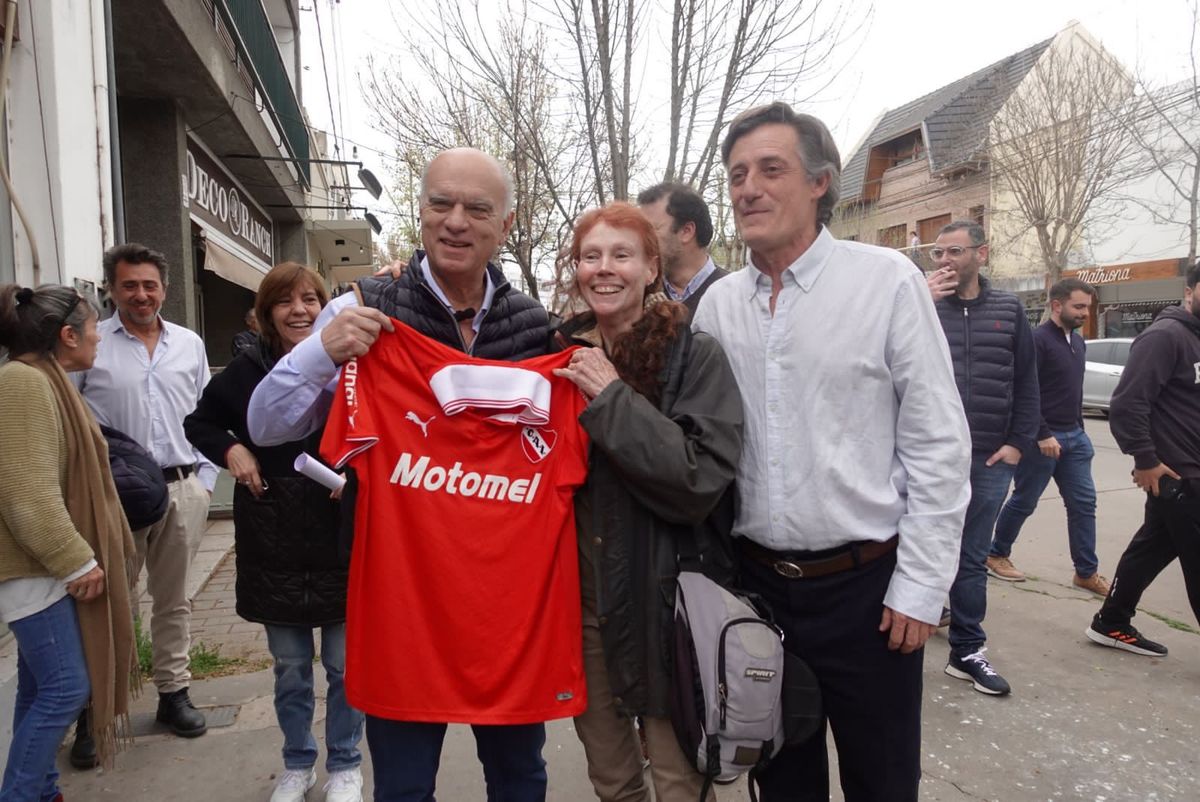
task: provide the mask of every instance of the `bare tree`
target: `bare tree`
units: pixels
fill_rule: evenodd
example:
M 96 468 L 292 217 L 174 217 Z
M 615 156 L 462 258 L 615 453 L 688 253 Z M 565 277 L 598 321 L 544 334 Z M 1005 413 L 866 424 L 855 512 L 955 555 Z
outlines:
M 1183 226 L 1188 234 L 1187 265 L 1195 264 L 1200 233 L 1200 71 L 1197 60 L 1197 28 L 1200 24 L 1200 4 L 1193 0 L 1191 7 L 1192 24 L 1189 33 L 1189 55 L 1190 75 L 1184 80 L 1166 88 L 1156 88 L 1139 78 L 1140 95 L 1132 114 L 1124 117 L 1126 131 L 1149 161 L 1153 171 L 1169 187 L 1168 198 L 1130 198 L 1149 212 L 1155 223 L 1171 226 Z
M 990 162 L 993 175 L 1010 193 L 1016 208 L 1003 212 L 1017 234 L 1033 231 L 1049 284 L 1059 281 L 1072 251 L 1078 247 L 1086 225 L 1099 232 L 1119 218 L 1121 207 L 1117 193 L 1121 186 L 1145 171 L 1135 140 L 1128 135 L 1128 110 L 1134 82 L 1112 58 L 1079 34 L 1061 38 L 1048 48 L 993 119 L 990 134 Z
M 689 182 L 719 203 L 725 188 L 714 183 L 720 135 L 732 110 L 747 106 L 775 89 L 795 101 L 799 86 L 817 87 L 831 53 L 843 37 L 850 4 L 865 0 L 678 0 L 673 7 L 671 104 L 641 116 L 637 111 L 644 70 L 650 59 L 640 32 L 653 29 L 656 6 L 632 0 L 510 0 L 502 4 L 457 0 L 436 6 L 394 5 L 406 65 L 371 61 L 363 90 L 379 128 L 393 137 L 399 148 L 431 151 L 461 144 L 487 149 L 510 166 L 516 186 L 517 221 L 503 251 L 520 266 L 530 292 L 537 295 L 538 265 L 563 264 L 555 258 L 569 241 L 573 223 L 583 209 L 615 199 L 627 199 L 649 141 L 668 140 L 667 178 Z M 730 247 L 741 250 L 731 228 Z
M 826 69 L 838 44 L 843 41 L 848 17 L 825 0 L 799 0 L 785 3 L 778 0 L 674 0 L 670 41 L 671 91 L 667 164 L 664 173 L 664 180 L 679 180 L 706 189 L 718 154 L 720 134 L 728 121 L 730 110 L 749 107 L 769 93 L 782 90 L 795 102 L 806 98 L 796 93 L 807 90 L 809 97 L 822 89 L 831 75 Z
M 476 147 L 494 155 L 508 166 L 514 182 L 515 222 L 502 249 L 520 268 L 528 294 L 539 297 L 538 264 L 553 258 L 570 224 L 592 196 L 580 189 L 579 170 L 586 152 L 577 130 L 562 111 L 556 83 L 543 57 L 547 49 L 544 31 L 523 14 L 506 17 L 497 28 L 483 29 L 478 6 L 441 6 L 432 20 L 409 15 L 402 24 L 409 40 L 407 50 L 420 66 L 419 80 L 393 66 L 370 61 L 364 93 L 374 112 L 376 124 L 404 148 L 416 149 L 428 156 L 441 149 L 458 146 Z

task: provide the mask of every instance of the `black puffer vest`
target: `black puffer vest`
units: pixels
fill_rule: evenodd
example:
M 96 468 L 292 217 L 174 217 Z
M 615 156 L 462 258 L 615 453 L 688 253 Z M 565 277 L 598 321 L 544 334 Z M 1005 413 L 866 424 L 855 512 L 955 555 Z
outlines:
M 120 431 L 101 424 L 100 429 L 108 444 L 110 468 L 122 507 L 132 531 L 137 531 L 158 522 L 166 513 L 169 501 L 169 493 L 162 470 L 152 456 L 134 440 Z
M 399 278 L 371 277 L 358 282 L 363 304 L 381 311 L 440 343 L 459 349 L 481 358 L 516 361 L 545 354 L 550 322 L 545 309 L 536 301 L 513 288 L 498 268 L 489 263 L 487 267 L 495 288 L 492 304 L 483 319 L 478 333 L 469 351 L 464 345 L 457 323 L 425 281 L 421 265 L 426 253 L 418 250 L 413 255 L 406 270 Z
M 965 301 L 953 294 L 937 302 L 936 307 L 950 350 L 956 381 L 971 432 L 973 451 L 992 453 L 1009 441 L 1013 403 L 1017 325 L 1023 317 L 1023 309 L 1016 295 L 991 289 L 987 280 L 980 277 L 981 291 L 979 297 Z
M 245 486 L 235 484 L 234 503 L 237 613 L 247 620 L 267 624 L 301 626 L 323 626 L 344 621 L 349 568 L 347 555 L 339 549 L 340 504 L 330 498 L 330 491 L 293 470 L 292 464 L 301 451 L 317 456 L 322 434 L 320 430 L 299 441 L 268 447 L 252 444 L 245 428 L 245 410 L 255 386 L 268 374 L 274 360 L 262 344 L 241 354 L 210 382 L 212 402 L 240 411 L 233 432 L 258 458 L 267 490 L 257 499 Z

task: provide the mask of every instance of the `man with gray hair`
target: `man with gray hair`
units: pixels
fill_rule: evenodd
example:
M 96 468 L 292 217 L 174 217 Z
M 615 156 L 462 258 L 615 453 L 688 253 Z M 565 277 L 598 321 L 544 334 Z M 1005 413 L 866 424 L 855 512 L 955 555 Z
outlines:
M 509 285 L 501 270 L 490 261 L 508 234 L 514 218 L 511 180 L 498 160 L 476 149 L 462 148 L 439 152 L 423 174 L 420 201 L 421 236 L 425 250 L 417 250 L 403 273 L 366 278 L 327 305 L 313 325 L 313 334 L 282 358 L 254 392 L 248 411 L 248 430 L 257 444 L 272 445 L 297 440 L 321 427 L 330 409 L 332 385 L 343 362 L 367 353 L 383 331 L 393 331 L 390 317 L 445 345 L 485 359 L 519 360 L 544 353 L 548 342 L 548 315 L 537 302 Z M 366 735 L 373 758 L 375 801 L 432 800 L 446 723 L 395 720 L 367 714 Z M 544 724 L 472 725 L 491 798 L 528 802 L 545 799 L 546 774 L 541 752 L 546 737 Z M 302 777 L 296 800 L 301 800 L 312 780 Z M 352 674 L 354 654 L 348 653 L 347 674 Z
M 722 146 L 735 220 L 751 253 L 748 267 L 709 288 L 693 324 L 722 343 L 737 376 L 745 408 L 745 444 L 736 482 L 741 501 L 733 530 L 742 555 L 742 586 L 764 598 L 785 634 L 785 649 L 808 663 L 820 683 L 825 717 L 834 733 L 845 800 L 916 800 L 920 775 L 920 724 L 923 647 L 939 621 L 943 599 L 955 575 L 960 535 L 968 500 L 969 436 L 946 345 L 921 272 L 898 251 L 834 239 L 827 227 L 838 197 L 841 165 L 836 147 L 824 123 L 778 102 L 746 111 L 733 121 Z M 825 728 L 806 743 L 785 747 L 760 776 L 763 801 L 829 800 Z

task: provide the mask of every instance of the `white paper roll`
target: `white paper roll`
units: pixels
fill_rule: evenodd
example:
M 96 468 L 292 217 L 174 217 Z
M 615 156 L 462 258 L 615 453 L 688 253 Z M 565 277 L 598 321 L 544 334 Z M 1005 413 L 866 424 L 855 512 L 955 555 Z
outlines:
M 334 472 L 309 454 L 301 452 L 294 461 L 294 469 L 303 475 L 317 482 L 332 491 L 340 490 L 347 480 L 341 475 Z

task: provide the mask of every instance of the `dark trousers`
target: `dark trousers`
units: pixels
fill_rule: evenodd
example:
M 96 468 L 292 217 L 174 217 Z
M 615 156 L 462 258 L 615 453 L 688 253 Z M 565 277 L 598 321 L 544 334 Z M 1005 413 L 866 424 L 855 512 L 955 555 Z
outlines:
M 366 735 L 372 758 L 375 802 L 433 802 L 436 778 L 447 724 L 398 721 L 366 715 Z M 521 725 L 471 725 L 477 743 L 477 754 L 484 770 L 488 802 L 542 802 L 546 795 L 547 774 L 541 752 L 545 742 L 544 723 Z
M 1147 495 L 1144 522 L 1123 553 L 1112 581 L 1110 591 L 1099 614 L 1100 619 L 1106 624 L 1127 625 L 1133 617 L 1142 594 L 1164 568 L 1176 558 L 1180 560 L 1188 596 L 1194 614 L 1200 622 L 1200 480 L 1189 481 L 1187 496 L 1173 502 Z
M 838 753 L 841 785 L 847 802 L 905 802 L 918 798 L 923 649 L 907 655 L 887 650 L 887 634 L 879 632 L 884 597 L 896 565 L 894 552 L 850 571 L 809 579 L 785 579 L 768 567 L 748 559 L 742 560 L 742 583 L 746 590 L 761 593 L 785 634 L 784 648 L 806 660 L 819 680 L 826 719 L 834 737 Z M 805 744 L 786 749 L 774 758 L 760 778 L 763 802 L 804 802 L 829 799 L 829 776 L 825 728 Z

